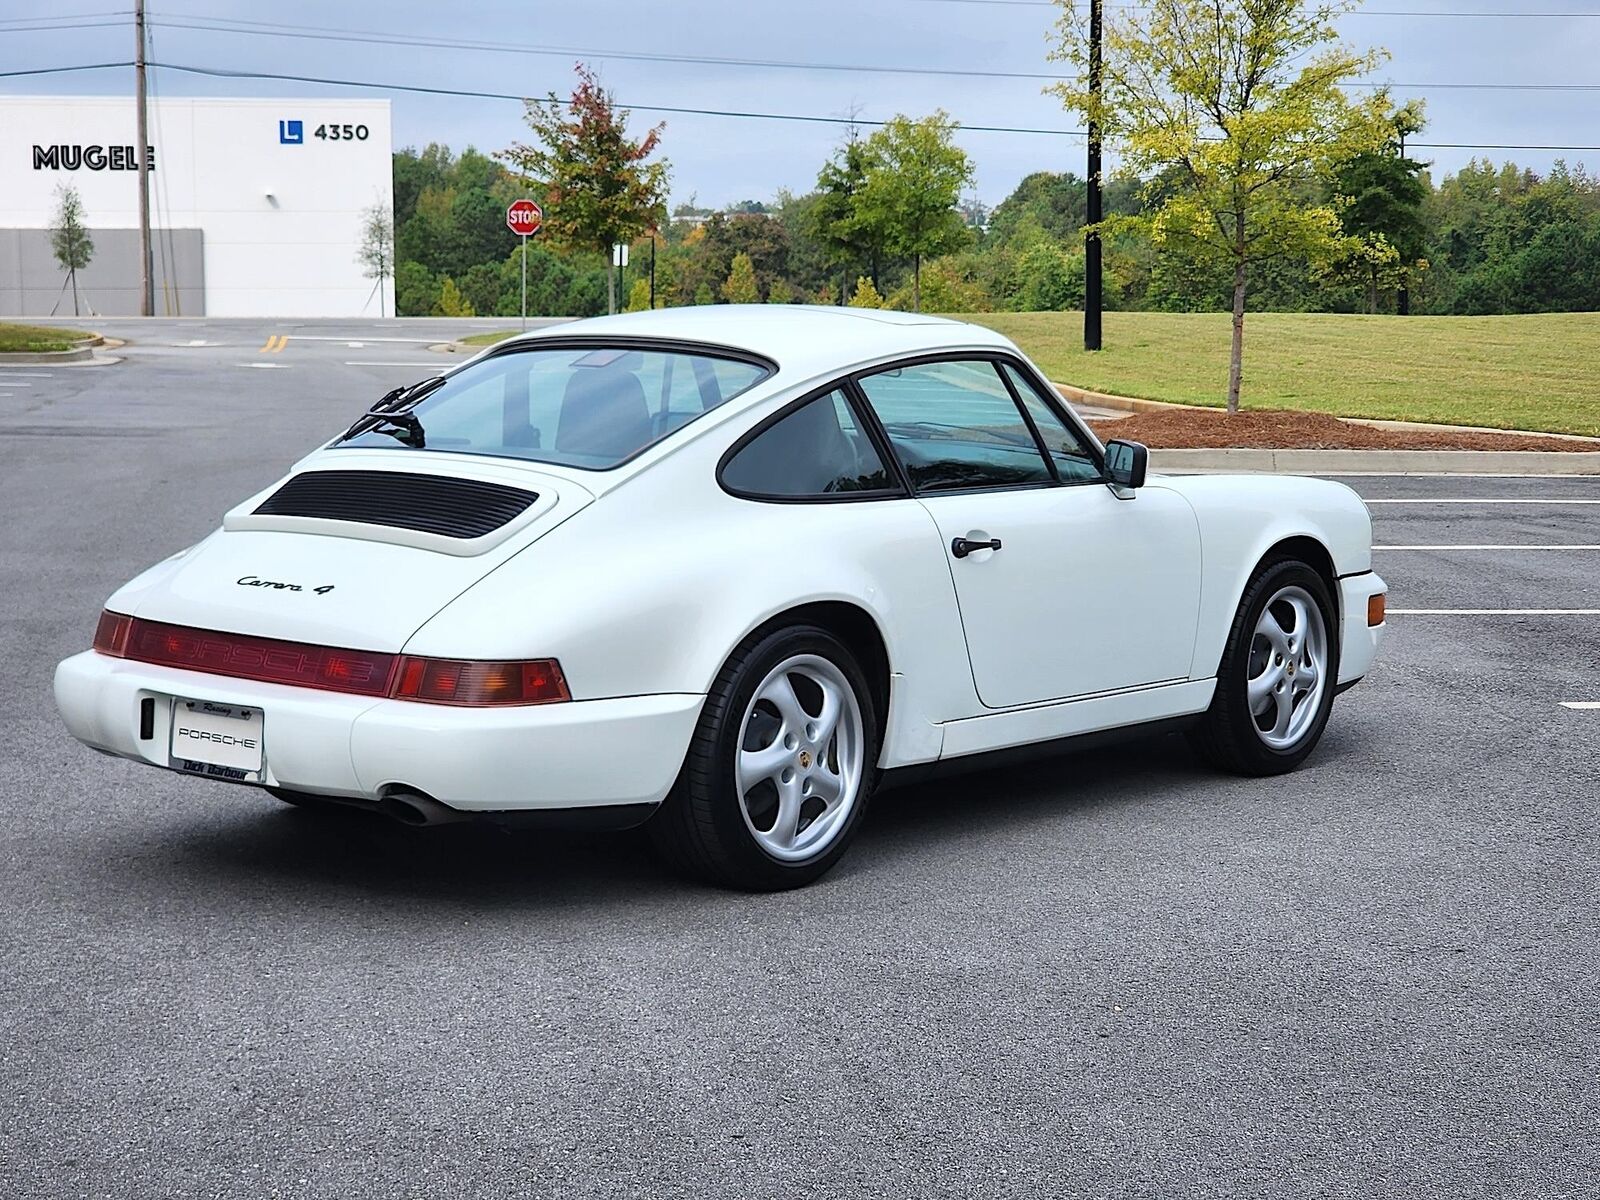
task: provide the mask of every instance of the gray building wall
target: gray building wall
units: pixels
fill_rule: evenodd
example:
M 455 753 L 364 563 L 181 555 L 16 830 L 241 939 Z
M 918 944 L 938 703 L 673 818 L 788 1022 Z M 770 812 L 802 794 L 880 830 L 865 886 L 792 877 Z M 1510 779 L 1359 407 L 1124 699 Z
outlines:
M 73 314 L 72 289 L 63 290 L 67 278 L 51 253 L 50 230 L 31 228 L 0 229 L 0 316 L 39 318 Z M 77 273 L 78 304 L 82 315 L 137 316 L 140 312 L 139 238 L 137 229 L 89 229 L 95 250 L 89 265 Z M 152 229 L 152 261 L 156 315 L 197 316 L 205 315 L 203 239 L 201 229 Z

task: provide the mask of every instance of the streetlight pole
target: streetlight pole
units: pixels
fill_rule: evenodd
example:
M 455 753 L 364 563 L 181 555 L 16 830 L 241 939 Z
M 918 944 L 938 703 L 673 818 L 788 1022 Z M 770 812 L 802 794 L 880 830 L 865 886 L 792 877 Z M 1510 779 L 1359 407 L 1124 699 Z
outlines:
M 149 159 L 146 83 L 146 49 L 145 0 L 135 0 L 134 11 L 136 38 L 135 74 L 136 90 L 136 150 L 138 187 L 139 237 L 141 273 L 141 316 L 154 316 L 150 215 L 149 206 Z
M 1102 148 L 1098 110 L 1102 89 L 1102 0 L 1090 0 L 1090 38 L 1089 87 L 1095 107 L 1088 123 L 1086 219 L 1092 228 L 1103 219 L 1102 174 Z M 1097 230 L 1091 228 L 1085 238 L 1085 290 L 1084 345 L 1086 351 L 1099 351 L 1102 347 L 1103 273 L 1101 239 Z

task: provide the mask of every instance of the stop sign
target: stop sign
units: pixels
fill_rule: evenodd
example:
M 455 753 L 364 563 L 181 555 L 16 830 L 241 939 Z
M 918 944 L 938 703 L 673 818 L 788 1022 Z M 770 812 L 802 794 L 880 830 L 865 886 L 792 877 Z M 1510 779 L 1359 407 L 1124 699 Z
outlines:
M 536 203 L 530 199 L 519 199 L 510 204 L 506 212 L 506 224 L 515 235 L 529 236 L 537 232 L 542 223 L 542 211 Z

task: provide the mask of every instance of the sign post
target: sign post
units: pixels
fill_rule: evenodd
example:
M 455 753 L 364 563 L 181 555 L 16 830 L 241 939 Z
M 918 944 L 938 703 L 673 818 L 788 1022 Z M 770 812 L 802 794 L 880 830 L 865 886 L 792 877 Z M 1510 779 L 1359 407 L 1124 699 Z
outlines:
M 511 203 L 506 212 L 506 223 L 509 229 L 521 237 L 521 328 L 526 331 L 527 308 L 526 295 L 526 280 L 527 274 L 526 251 L 528 237 L 538 231 L 542 224 L 542 211 L 532 199 L 522 198 Z

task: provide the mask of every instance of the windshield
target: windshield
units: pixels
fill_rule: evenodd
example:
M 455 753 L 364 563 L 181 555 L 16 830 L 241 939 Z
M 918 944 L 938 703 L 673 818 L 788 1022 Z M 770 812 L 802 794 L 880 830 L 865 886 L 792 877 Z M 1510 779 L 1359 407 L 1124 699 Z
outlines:
M 771 373 L 767 367 L 748 361 L 695 352 L 588 345 L 517 350 L 487 358 L 453 374 L 408 410 L 426 434 L 416 449 L 510 457 L 588 469 L 607 469 L 627 460 L 694 419 L 748 389 Z M 395 448 L 399 444 L 414 444 L 381 429 L 369 428 L 337 443 L 342 446 Z

